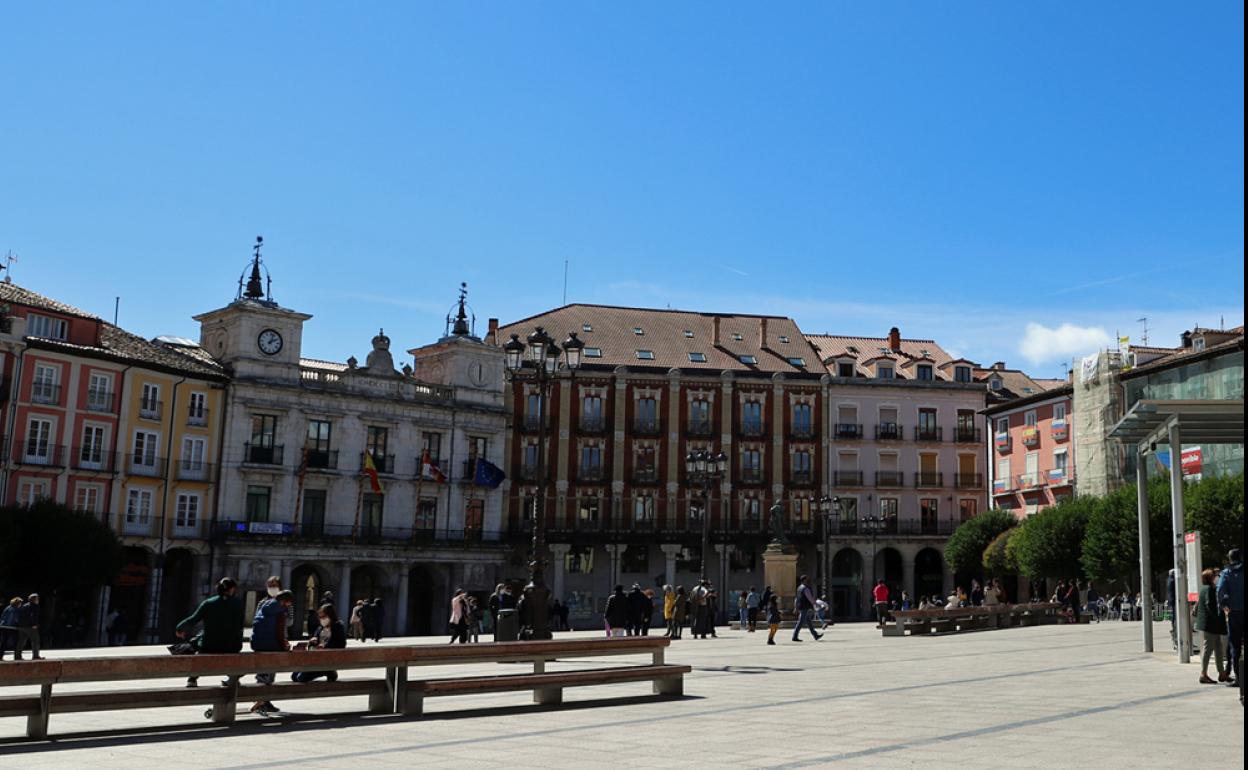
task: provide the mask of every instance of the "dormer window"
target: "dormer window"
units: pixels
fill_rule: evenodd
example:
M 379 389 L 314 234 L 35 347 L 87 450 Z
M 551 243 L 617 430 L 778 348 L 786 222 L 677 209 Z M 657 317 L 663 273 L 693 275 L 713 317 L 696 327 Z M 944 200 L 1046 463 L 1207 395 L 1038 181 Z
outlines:
M 916 368 L 916 380 L 929 381 L 933 380 L 933 367 L 929 364 L 919 364 Z
M 582 323 L 582 332 L 587 333 L 592 332 L 593 330 L 592 324 L 586 323 Z
M 640 360 L 654 360 L 655 356 L 652 350 L 642 349 L 636 349 L 636 358 Z
M 895 379 L 895 373 L 893 365 L 889 364 L 881 364 L 876 366 L 876 379 Z
M 37 337 L 59 340 L 65 340 L 67 336 L 67 323 L 64 319 L 54 318 L 29 312 L 27 316 L 27 335 Z
M 837 376 L 842 377 L 851 377 L 855 376 L 855 365 L 851 362 L 839 362 L 837 365 Z
M 688 357 L 689 361 L 695 363 L 704 363 L 707 361 L 706 356 L 703 352 L 689 352 Z
M 602 351 L 600 347 L 585 347 L 583 351 L 583 356 L 586 358 L 602 358 Z
M 993 377 L 989 382 L 990 389 L 997 391 L 1001 390 L 1003 386 L 1003 381 L 999 378 Z
M 1192 343 L 1193 350 L 1198 351 L 1202 351 L 1205 349 L 1206 343 L 1204 336 L 1201 336 L 1193 338 Z
M 757 365 L 757 359 L 755 355 L 745 354 L 740 356 L 739 360 L 744 364 L 751 365 Z
M 640 336 L 644 335 L 644 331 L 642 327 L 633 327 L 633 334 Z
M 970 383 L 972 380 L 972 374 L 970 366 L 956 366 L 954 370 L 954 378 L 956 382 L 965 383 Z

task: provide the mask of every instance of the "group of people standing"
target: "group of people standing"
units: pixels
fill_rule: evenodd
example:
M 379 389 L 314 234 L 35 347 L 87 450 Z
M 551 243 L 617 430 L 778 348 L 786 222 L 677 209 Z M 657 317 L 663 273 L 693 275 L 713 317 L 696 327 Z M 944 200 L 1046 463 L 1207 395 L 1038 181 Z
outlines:
M 711 582 L 703 578 L 689 592 L 682 586 L 673 586 L 669 584 L 663 586 L 663 614 L 666 630 L 664 637 L 672 639 L 681 639 L 683 630 L 687 622 L 693 637 L 703 639 L 716 637 L 715 624 L 719 598 Z M 648 626 L 650 615 L 646 615 Z
M 604 612 L 604 620 L 607 636 L 635 636 L 648 635 L 655 609 L 655 603 L 651 592 L 642 589 L 638 583 L 634 583 L 629 593 L 625 594 L 622 585 L 616 585 L 613 592 L 608 598 Z
M 42 659 L 41 653 L 40 622 L 40 596 L 36 593 L 31 593 L 24 602 L 21 597 L 13 597 L 0 612 L 0 661 L 3 661 L 5 652 L 12 649 L 14 653 L 14 661 L 23 661 L 23 650 L 29 645 L 32 660 Z
M 359 599 L 352 608 L 349 620 L 349 630 L 352 638 L 362 642 L 370 639 L 375 642 L 380 642 L 384 620 L 384 607 L 381 598 L 372 598 L 371 600 Z M 308 624 L 310 636 L 313 631 L 314 627 L 310 616 Z

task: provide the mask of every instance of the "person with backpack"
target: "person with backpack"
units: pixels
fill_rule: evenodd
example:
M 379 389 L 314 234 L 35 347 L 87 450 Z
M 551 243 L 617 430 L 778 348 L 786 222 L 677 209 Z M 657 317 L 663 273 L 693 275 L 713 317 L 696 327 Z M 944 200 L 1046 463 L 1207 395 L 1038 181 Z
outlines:
M 233 654 L 241 651 L 244 625 L 244 607 L 237 594 L 237 584 L 231 577 L 223 577 L 218 582 L 215 595 L 202 601 L 191 615 L 179 622 L 175 628 L 176 636 L 185 641 L 191 628 L 199 624 L 202 630 L 190 640 L 197 653 L 212 654 Z M 198 677 L 192 676 L 187 679 L 186 687 L 197 687 Z
M 807 626 L 812 636 L 816 641 L 821 639 L 822 635 L 814 628 L 813 619 L 815 604 L 815 596 L 809 584 L 809 579 L 808 575 L 801 575 L 799 581 L 795 603 L 798 616 L 791 641 L 798 642 L 802 641 L 799 635 L 803 625 Z
M 292 591 L 280 589 L 257 606 L 253 620 L 251 642 L 251 647 L 254 652 L 287 652 L 290 648 L 287 634 L 294 597 Z M 279 710 L 270 700 L 255 702 L 249 711 L 265 714 Z M 261 684 L 268 685 L 275 684 L 277 674 L 270 672 L 262 672 L 255 675 L 256 681 Z M 280 587 L 280 578 L 270 578 L 268 588 L 272 589 L 274 580 Z

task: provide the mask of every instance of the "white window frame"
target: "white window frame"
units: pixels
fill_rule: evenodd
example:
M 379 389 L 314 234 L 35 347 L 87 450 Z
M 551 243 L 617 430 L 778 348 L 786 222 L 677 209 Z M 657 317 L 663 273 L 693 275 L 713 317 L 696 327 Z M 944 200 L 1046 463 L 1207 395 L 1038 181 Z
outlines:
M 27 325 L 27 335 L 37 337 L 60 340 L 67 340 L 68 322 L 63 319 L 35 313 L 28 313 L 26 317 Z
M 201 495 L 194 492 L 179 492 L 176 499 L 175 514 L 175 529 L 192 530 L 198 528 L 200 519 L 201 503 Z
M 143 383 L 140 398 L 140 416 L 149 417 L 154 416 L 159 417 L 160 401 L 160 385 L 156 383 Z
M 179 472 L 189 475 L 203 474 L 206 468 L 205 459 L 207 455 L 207 439 L 197 436 L 184 436 L 180 450 L 179 465 Z
M 29 506 L 39 501 L 50 497 L 50 483 L 49 479 L 29 478 L 24 478 L 19 481 L 17 503 Z
M 1039 479 L 1039 452 L 1032 451 L 1025 454 L 1024 459 L 1024 471 L 1023 475 L 1025 480 L 1030 479 L 1030 484 L 1035 484 Z
M 154 431 L 140 429 L 135 431 L 131 449 L 130 458 L 131 468 L 141 468 L 153 470 L 157 467 L 160 434 Z
M 34 464 L 48 464 L 52 461 L 55 449 L 56 424 L 54 420 L 40 416 L 30 416 L 27 421 L 26 432 L 24 438 L 23 455 L 27 462 Z M 36 441 L 36 450 L 43 450 L 31 452 L 31 441 L 32 429 L 39 425 L 39 436 Z
M 1024 423 L 1025 427 L 1033 428 L 1037 426 L 1037 411 L 1033 409 L 1031 410 L 1027 410 L 1024 414 Z
M 42 362 L 36 362 L 34 369 L 31 386 L 31 401 L 47 403 L 60 400 L 56 390 L 60 383 L 60 367 Z
M 1065 421 L 1067 416 L 1067 408 L 1065 403 L 1058 403 L 1053 406 L 1053 421 Z
M 1009 421 L 1008 417 L 1001 417 L 996 419 L 996 433 L 999 435 L 1004 435 L 1009 433 Z
M 103 497 L 103 490 L 101 485 L 93 484 L 78 484 L 75 493 L 75 508 L 80 511 L 97 514 L 100 513 L 100 503 Z
M 1069 472 L 1069 462 L 1068 449 L 1064 447 L 1053 450 L 1053 470 L 1061 470 L 1064 476 Z M 1059 456 L 1061 459 L 1059 463 Z
M 207 396 L 205 392 L 195 391 L 189 394 L 188 403 L 188 424 L 192 425 L 201 426 L 206 425 L 207 405 Z
M 98 423 L 84 422 L 77 458 L 80 467 L 95 469 L 102 469 L 105 465 L 106 448 L 108 443 L 108 426 Z M 85 453 L 89 449 L 97 450 L 89 460 Z M 94 439 L 98 438 L 98 442 Z
M 94 371 L 88 377 L 88 408 L 93 411 L 112 411 L 113 390 L 112 386 L 113 378 L 110 374 Z
M 1011 457 L 1002 457 L 997 459 L 997 480 L 1005 482 L 1009 487 L 1011 468 Z
M 149 526 L 152 519 L 154 496 L 153 489 L 144 487 L 132 487 L 127 490 L 125 517 L 125 524 L 132 526 Z

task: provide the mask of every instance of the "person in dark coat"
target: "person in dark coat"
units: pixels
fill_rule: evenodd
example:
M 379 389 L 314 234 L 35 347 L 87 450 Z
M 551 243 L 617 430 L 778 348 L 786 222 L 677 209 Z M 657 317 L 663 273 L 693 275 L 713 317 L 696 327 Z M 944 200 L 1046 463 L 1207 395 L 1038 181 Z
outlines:
M 345 626 L 339 619 L 333 604 L 323 604 L 315 614 L 317 619 L 317 629 L 308 643 L 307 650 L 345 649 L 347 645 L 347 638 Z M 300 671 L 292 673 L 292 681 L 303 683 L 311 682 L 322 677 L 331 682 L 338 680 L 338 672 L 331 670 L 324 671 Z
M 604 618 L 609 636 L 615 636 L 624 635 L 630 621 L 627 597 L 624 593 L 622 585 L 616 585 L 613 594 L 608 598 L 604 613 Z
M 375 642 L 380 642 L 384 620 L 384 609 L 381 598 L 374 598 L 371 604 L 371 611 L 369 615 L 372 624 L 371 631 L 368 635 Z
M 181 639 L 186 639 L 190 630 L 197 624 L 202 624 L 201 630 L 194 638 L 194 645 L 197 652 L 203 654 L 235 654 L 242 650 L 244 623 L 244 606 L 237 594 L 237 584 L 232 578 L 224 577 L 217 584 L 216 595 L 204 600 L 191 615 L 179 622 L 176 627 L 176 636 Z M 190 677 L 187 681 L 187 687 L 197 686 L 198 677 Z
M 652 603 L 642 591 L 639 583 L 634 583 L 627 597 L 628 617 L 627 631 L 630 636 L 641 635 L 643 627 L 648 625 L 652 609 Z

